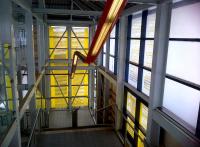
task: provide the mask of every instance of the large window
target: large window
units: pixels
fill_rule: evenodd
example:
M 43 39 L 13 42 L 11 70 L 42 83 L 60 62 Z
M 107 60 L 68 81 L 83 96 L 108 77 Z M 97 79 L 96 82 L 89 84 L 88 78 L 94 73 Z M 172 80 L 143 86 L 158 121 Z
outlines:
M 109 70 L 115 74 L 117 74 L 117 59 L 118 45 L 118 41 L 119 27 L 119 23 L 117 23 L 113 29 L 110 35 L 110 42 L 109 40 L 110 45 L 109 60 Z
M 55 70 L 51 70 L 49 74 L 50 76 L 50 86 L 51 94 L 50 92 L 51 104 L 51 108 L 66 108 L 70 105 L 74 106 L 75 107 L 84 106 L 88 106 L 88 71 L 83 70 L 79 70 L 77 69 L 73 79 L 69 79 L 69 71 L 67 70 L 62 69 L 61 67 L 66 67 L 71 66 L 71 60 L 75 51 L 80 51 L 81 53 L 86 55 L 88 53 L 89 43 L 89 28 L 87 27 L 72 27 L 70 42 L 70 48 L 69 50 L 68 35 L 69 33 L 65 26 L 52 26 L 50 27 L 49 28 L 49 55 L 51 55 L 50 60 L 51 58 L 51 62 L 50 67 Z M 88 65 L 81 62 L 78 62 L 77 67 L 83 67 Z M 62 36 L 64 37 L 60 40 L 60 39 Z M 54 50 L 55 46 L 57 48 Z M 59 39 L 60 41 L 58 44 Z
M 174 118 L 180 123 L 185 126 L 191 131 L 195 133 L 197 126 L 198 115 L 199 111 L 200 97 L 200 61 L 199 57 L 200 53 L 200 16 L 199 18 L 200 10 L 200 2 L 191 4 L 188 5 L 175 7 L 172 11 L 171 23 L 169 44 L 168 51 L 167 65 L 166 74 L 164 94 L 163 105 L 168 110 L 174 114 Z
M 152 65 L 153 47 L 154 41 L 155 21 L 156 16 L 154 8 L 150 10 L 148 10 L 129 16 L 128 21 L 128 42 L 127 49 L 128 47 L 127 56 L 126 79 L 129 83 L 140 91 L 146 94 L 147 95 L 149 95 L 150 90 L 151 70 Z
M 108 42 L 107 40 L 103 47 L 102 60 L 102 65 L 107 68 L 110 70 L 108 71 L 110 71 L 116 75 L 117 73 L 117 62 L 118 46 L 119 26 L 119 22 L 117 22 L 117 23 L 112 30 L 110 34 L 110 35 Z M 107 59 L 108 61 L 108 66 L 107 63 Z
M 147 127 L 148 109 L 147 105 L 145 102 L 141 101 L 139 97 L 135 95 L 134 95 L 127 89 L 126 93 L 126 97 L 125 106 L 126 107 L 125 114 L 127 117 L 127 121 L 129 122 L 125 125 L 127 132 L 127 136 L 130 142 L 134 145 L 138 147 L 143 147 L 144 145 L 143 141 L 140 138 L 144 139 L 146 132 Z M 138 132 L 139 136 L 133 131 L 137 131 Z M 133 130 L 133 127 L 135 129 Z
M 106 51 L 107 49 L 106 42 L 103 47 L 103 66 L 106 67 Z

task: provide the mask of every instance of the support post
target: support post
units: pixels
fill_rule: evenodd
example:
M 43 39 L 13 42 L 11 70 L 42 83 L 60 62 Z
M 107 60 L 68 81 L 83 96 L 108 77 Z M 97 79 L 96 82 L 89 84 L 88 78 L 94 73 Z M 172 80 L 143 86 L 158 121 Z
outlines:
M 159 139 L 160 127 L 155 121 L 154 122 L 152 117 L 153 115 L 153 110 L 157 108 L 162 106 L 163 95 L 165 78 L 166 68 L 167 59 L 168 47 L 168 43 L 170 27 L 172 4 L 171 2 L 167 2 L 169 3 L 158 4 L 156 12 L 156 19 L 154 47 L 153 62 L 152 66 L 151 83 L 149 106 L 148 122 L 146 139 L 147 139 L 148 144 L 152 145 L 153 146 L 159 146 Z
M 33 39 L 33 30 L 32 32 L 33 26 L 33 17 L 31 12 L 26 12 L 25 15 L 25 21 L 26 27 L 25 25 L 26 32 L 26 36 L 27 44 L 26 53 L 25 51 L 26 57 L 27 68 L 28 76 L 27 80 L 28 82 L 28 88 L 32 88 L 31 87 L 35 82 L 35 60 L 34 56 Z M 34 95 L 30 102 L 29 106 L 30 116 L 32 124 L 31 126 L 33 126 L 33 123 L 35 119 L 36 115 L 36 102 L 35 95 Z
M 120 43 L 118 52 L 119 58 L 118 56 L 117 68 L 118 66 L 117 75 L 118 75 L 117 78 L 116 95 L 116 104 L 118 108 L 122 113 L 123 111 L 124 95 L 124 85 L 123 85 L 125 78 L 125 63 L 126 57 L 127 39 L 127 32 L 128 20 L 127 16 L 123 16 L 122 18 L 121 16 L 119 23 L 120 21 L 119 41 Z M 115 129 L 117 130 L 121 129 L 122 123 L 122 117 L 121 113 L 116 110 L 115 113 Z
M 72 110 L 72 97 L 71 99 L 72 93 L 72 85 L 71 87 L 72 81 L 70 75 L 68 75 L 68 98 L 69 96 L 68 101 L 68 106 L 69 110 Z M 68 66 L 71 66 L 71 62 L 70 62 L 72 58 L 71 55 L 71 33 L 72 29 L 71 26 L 67 28 L 68 30 L 68 57 L 69 63 L 68 61 Z M 70 72 L 72 72 L 68 70 L 68 74 Z
M 9 44 L 5 46 L 9 48 L 10 61 L 9 62 L 10 67 L 10 71 L 9 75 L 10 75 L 12 91 L 13 101 L 13 111 L 15 111 L 15 120 L 11 126 L 16 126 L 14 127 L 10 127 L 8 132 L 5 137 L 1 145 L 2 146 L 9 146 L 11 141 L 17 147 L 21 147 L 21 140 L 20 127 L 19 108 L 19 98 L 17 88 L 17 80 L 16 61 L 15 41 L 14 38 L 14 30 L 12 14 L 12 1 L 10 0 L 1 0 L 0 11 L 0 43 L 5 44 Z

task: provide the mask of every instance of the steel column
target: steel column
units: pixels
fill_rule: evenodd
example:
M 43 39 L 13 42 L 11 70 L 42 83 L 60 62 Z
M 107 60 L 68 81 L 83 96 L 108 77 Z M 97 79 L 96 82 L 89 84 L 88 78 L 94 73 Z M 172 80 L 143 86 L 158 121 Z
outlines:
M 26 35 L 26 39 L 27 47 L 25 52 L 27 59 L 26 61 L 27 63 L 28 78 L 27 78 L 29 89 L 35 82 L 35 60 L 34 56 L 33 39 L 33 17 L 31 12 L 26 12 L 25 15 L 25 20 L 26 26 L 25 24 Z M 34 122 L 36 114 L 36 104 L 35 95 L 33 95 L 33 97 L 30 102 L 29 107 L 29 109 L 31 113 L 31 122 Z
M 165 76 L 167 59 L 168 47 L 168 43 L 170 27 L 170 25 L 172 4 L 170 1 L 170 3 L 166 3 L 160 4 L 157 6 L 156 15 L 155 35 L 154 44 L 154 50 L 152 67 L 151 82 L 150 96 L 149 105 L 148 121 L 147 132 L 146 138 L 148 143 L 154 146 L 159 146 L 159 144 L 160 128 L 158 124 L 154 122 L 152 117 L 153 115 L 153 110 L 158 107 L 162 107 L 162 101 L 164 88 Z
M 127 37 L 128 19 L 126 16 L 122 16 L 120 20 L 119 41 L 120 42 L 118 52 L 118 59 L 117 66 L 118 68 L 117 73 L 117 77 L 116 94 L 116 104 L 120 111 L 123 111 L 124 93 L 124 83 L 123 85 L 125 78 L 125 69 L 126 51 L 127 39 L 126 35 Z M 115 118 L 116 124 L 115 129 L 118 130 L 121 128 L 122 124 L 122 118 L 121 114 L 117 111 L 116 112 Z
M 71 100 L 72 92 L 72 85 L 71 87 L 72 81 L 70 75 L 68 75 L 68 97 L 69 95 L 68 103 L 69 109 L 72 110 L 72 98 Z M 77 35 L 74 33 L 71 27 L 69 27 L 67 28 L 68 32 L 68 61 L 70 61 L 70 59 L 72 58 L 71 55 L 71 51 L 72 53 L 71 48 L 71 32 L 73 32 L 75 37 Z M 71 66 L 70 62 L 69 62 L 68 62 L 68 66 Z M 70 72 L 69 69 L 68 72 Z

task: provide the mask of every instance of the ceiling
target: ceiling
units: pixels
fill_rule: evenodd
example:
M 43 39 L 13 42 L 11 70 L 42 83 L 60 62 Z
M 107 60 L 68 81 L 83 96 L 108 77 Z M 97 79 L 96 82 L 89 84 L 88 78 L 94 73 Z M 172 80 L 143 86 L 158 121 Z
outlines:
M 43 0 L 45 5 L 44 7 L 46 8 L 57 9 L 62 9 L 75 10 L 92 11 L 103 11 L 104 6 L 106 2 L 102 0 Z M 47 17 L 50 20 L 69 20 L 71 17 L 70 15 L 56 15 L 48 14 Z M 73 20 L 95 20 L 99 19 L 97 17 L 79 16 L 72 16 L 72 21 Z M 39 1 L 41 0 L 32 0 L 32 7 L 34 8 L 38 8 L 39 6 Z M 125 9 L 126 9 L 135 5 L 137 4 L 129 3 L 128 3 Z

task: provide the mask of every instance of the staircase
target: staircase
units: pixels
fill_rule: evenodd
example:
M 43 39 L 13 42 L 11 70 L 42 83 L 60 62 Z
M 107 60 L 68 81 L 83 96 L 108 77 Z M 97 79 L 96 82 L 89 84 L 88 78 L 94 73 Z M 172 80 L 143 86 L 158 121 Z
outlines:
M 40 147 L 120 147 L 124 146 L 122 144 L 115 133 L 115 132 L 112 127 L 106 126 L 89 126 L 87 127 L 79 127 L 75 129 L 73 128 L 53 129 L 45 129 L 40 132 L 40 134 L 36 135 L 36 139 L 35 146 Z

